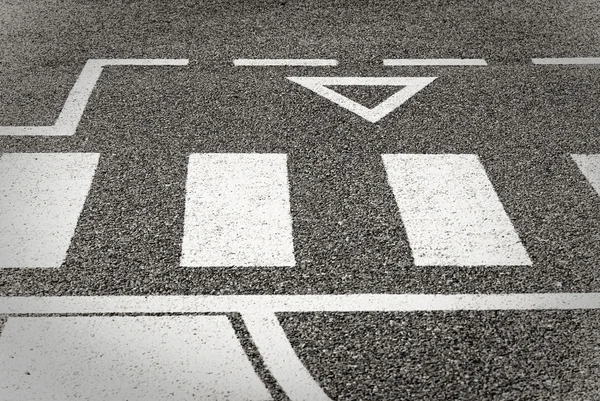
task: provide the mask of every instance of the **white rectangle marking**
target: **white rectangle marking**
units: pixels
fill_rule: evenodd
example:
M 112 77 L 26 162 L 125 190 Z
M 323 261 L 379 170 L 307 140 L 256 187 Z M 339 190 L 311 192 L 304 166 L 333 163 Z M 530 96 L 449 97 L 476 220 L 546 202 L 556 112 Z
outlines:
M 331 59 L 235 59 L 233 62 L 234 66 L 337 66 L 339 61 Z
M 532 60 L 533 64 L 552 65 L 583 65 L 600 64 L 600 57 L 580 57 L 576 58 L 533 58 Z
M 600 154 L 595 154 L 591 155 L 571 155 L 581 171 L 598 194 L 600 194 Z
M 295 266 L 287 170 L 287 154 L 192 154 L 189 158 L 181 265 L 197 267 L 202 266 Z
M 383 66 L 426 66 L 430 65 L 435 66 L 487 66 L 487 62 L 483 59 L 383 59 Z
M 227 318 L 223 316 L 104 316 L 72 316 L 68 317 L 20 317 L 8 319 L 0 338 L 0 399 L 36 401 L 55 400 L 67 401 L 76 400 L 140 400 L 271 400 L 270 394 L 255 372 Z
M 389 182 L 395 196 L 412 251 L 416 266 L 457 266 L 506 265 L 530 265 L 531 262 L 484 169 L 476 155 L 433 154 L 429 155 L 391 154 L 382 156 Z
M 90 187 L 100 154 L 90 153 L 11 153 L 0 156 L 0 268 L 11 268 L 60 267 L 64 259 Z
M 600 309 L 600 293 L 510 293 L 508 294 L 359 294 L 337 295 L 227 295 L 217 296 L 209 295 L 187 296 L 87 296 L 25 297 L 0 297 L 0 314 L 94 314 L 117 313 L 213 313 L 320 312 L 396 312 L 429 311 L 486 310 L 547 310 Z

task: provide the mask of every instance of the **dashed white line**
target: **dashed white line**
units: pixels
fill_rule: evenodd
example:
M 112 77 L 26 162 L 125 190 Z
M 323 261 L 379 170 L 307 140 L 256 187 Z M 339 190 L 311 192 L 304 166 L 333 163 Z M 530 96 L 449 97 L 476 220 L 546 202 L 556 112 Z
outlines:
M 383 59 L 383 65 L 386 66 L 455 66 L 487 66 L 487 62 L 483 59 Z
M 189 64 L 187 59 L 90 59 L 86 63 L 70 92 L 54 125 L 50 126 L 0 126 L 0 136 L 70 136 L 75 134 L 77 127 L 85 109 L 90 96 L 101 74 L 103 67 L 112 65 L 117 66 L 129 65 L 144 66 L 180 66 Z
M 313 66 L 317 67 L 328 66 L 337 66 L 339 61 L 332 59 L 235 59 L 233 62 L 234 66 Z
M 585 65 L 600 64 L 600 57 L 579 57 L 575 58 L 533 58 L 532 60 L 533 64 L 550 65 Z
M 510 293 L 506 294 L 359 294 L 337 295 L 221 295 L 171 296 L 50 296 L 46 297 L 20 296 L 0 297 L 0 314 L 94 314 L 117 313 L 133 314 L 142 313 L 247 313 L 326 312 L 398 312 L 431 311 L 488 310 L 551 310 L 600 309 L 600 293 Z
M 91 153 L 10 153 L 0 156 L 0 268 L 41 268 L 60 267 L 64 259 L 90 187 L 99 158 L 99 154 Z

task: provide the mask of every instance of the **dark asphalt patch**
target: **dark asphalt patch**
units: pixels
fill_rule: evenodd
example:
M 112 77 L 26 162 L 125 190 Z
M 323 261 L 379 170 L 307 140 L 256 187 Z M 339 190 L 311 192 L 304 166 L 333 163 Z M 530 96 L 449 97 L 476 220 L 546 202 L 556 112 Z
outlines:
M 465 311 L 461 312 L 397 313 L 361 314 L 350 313 L 280 314 L 280 321 L 298 355 L 325 391 L 336 400 L 522 400 L 596 400 L 600 395 L 600 383 L 597 379 L 600 372 L 600 314 L 596 311 Z

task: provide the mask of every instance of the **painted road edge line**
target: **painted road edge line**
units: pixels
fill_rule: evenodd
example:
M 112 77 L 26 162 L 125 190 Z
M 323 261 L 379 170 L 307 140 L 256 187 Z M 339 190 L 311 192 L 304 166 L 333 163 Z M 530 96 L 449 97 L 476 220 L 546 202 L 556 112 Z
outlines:
M 495 310 L 551 310 L 600 309 L 600 291 L 589 293 L 520 293 L 498 294 L 358 294 L 336 295 L 221 295 L 161 296 L 20 296 L 0 297 L 0 314 L 90 314 L 113 313 L 261 313 L 310 312 L 403 312 L 426 311 Z
M 487 62 L 483 59 L 383 59 L 383 66 L 488 66 Z
M 334 59 L 233 59 L 233 66 L 338 66 L 338 61 Z
M 269 371 L 290 400 L 297 401 L 331 401 L 297 356 L 277 318 L 274 313 L 243 313 L 242 318 L 249 333 Z
M 142 66 L 175 66 L 188 65 L 189 59 L 89 59 L 84 66 L 79 76 L 71 89 L 67 98 L 53 126 L 0 126 L 0 136 L 71 136 L 75 134 L 77 127 L 87 105 L 89 99 L 102 72 L 103 67 L 108 66 L 121 66 L 125 65 Z
M 600 57 L 578 57 L 576 58 L 532 58 L 533 64 L 548 65 L 587 65 L 600 64 Z

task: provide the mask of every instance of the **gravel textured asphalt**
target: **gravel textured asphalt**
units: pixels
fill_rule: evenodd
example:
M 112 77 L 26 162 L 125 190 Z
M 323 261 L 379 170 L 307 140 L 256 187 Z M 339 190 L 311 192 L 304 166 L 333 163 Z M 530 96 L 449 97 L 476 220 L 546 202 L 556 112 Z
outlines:
M 600 8 L 594 0 L 460 1 L 203 1 L 1 1 L 0 13 L 0 125 L 49 125 L 55 120 L 84 63 L 90 58 L 190 58 L 186 67 L 105 67 L 74 137 L 0 137 L 0 152 L 98 152 L 102 156 L 65 262 L 60 269 L 0 269 L 0 295 L 120 295 L 600 292 L 600 198 L 578 169 L 569 154 L 600 154 L 599 122 L 600 66 L 543 66 L 530 63 L 533 57 L 599 57 Z M 412 313 L 303 313 L 278 315 L 299 357 L 332 400 L 600 400 L 600 313 L 593 311 L 416 312 Z M 216 268 L 180 268 L 187 156 L 202 152 L 288 153 L 296 267 Z M 380 159 L 386 153 L 477 153 L 503 205 L 533 262 L 532 266 L 439 267 L 414 266 L 407 237 Z M 437 80 L 378 123 L 370 123 L 288 80 L 286 76 L 438 76 Z M 339 67 L 233 67 L 234 58 L 329 58 L 341 61 Z M 484 58 L 490 65 L 471 67 L 382 67 L 383 58 Z M 262 364 L 237 315 L 230 318 L 256 368 L 276 399 L 287 399 Z M 374 105 L 390 92 L 340 88 L 340 92 L 367 105 Z

